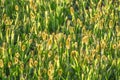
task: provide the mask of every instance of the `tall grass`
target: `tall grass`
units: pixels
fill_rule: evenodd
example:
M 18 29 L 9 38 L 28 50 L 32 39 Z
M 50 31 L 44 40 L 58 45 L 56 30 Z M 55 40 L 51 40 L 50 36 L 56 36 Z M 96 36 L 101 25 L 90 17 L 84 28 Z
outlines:
M 120 21 L 120 0 L 49 0 L 0 0 L 0 80 L 119 80 L 120 78 Z

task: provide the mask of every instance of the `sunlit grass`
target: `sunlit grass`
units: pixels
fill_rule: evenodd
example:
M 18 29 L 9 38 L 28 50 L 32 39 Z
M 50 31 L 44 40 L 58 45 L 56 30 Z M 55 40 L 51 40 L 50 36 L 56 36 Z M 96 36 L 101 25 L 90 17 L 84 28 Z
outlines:
M 120 78 L 120 22 L 120 16 L 119 18 L 120 12 L 120 0 L 85 0 L 44 0 L 0 0 L 0 80 L 58 80 L 119 80 Z

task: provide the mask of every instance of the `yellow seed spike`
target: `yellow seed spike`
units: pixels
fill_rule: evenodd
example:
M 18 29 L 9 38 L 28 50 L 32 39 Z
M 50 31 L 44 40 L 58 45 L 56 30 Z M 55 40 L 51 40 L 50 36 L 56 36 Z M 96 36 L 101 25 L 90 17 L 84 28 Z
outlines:
M 49 39 L 47 44 L 48 50 L 50 50 L 52 46 L 52 39 Z
M 98 3 L 97 7 L 98 6 L 99 9 L 101 6 L 102 0 L 100 0 Z
M 58 71 L 58 75 L 61 76 L 63 72 L 62 69 L 59 69 Z
M 15 5 L 15 10 L 18 11 L 19 9 L 18 5 Z
M 70 49 L 70 37 L 68 37 L 66 41 L 66 48 L 69 49 Z
M 2 59 L 0 59 L 0 68 L 3 68 L 4 67 L 4 63 Z
M 13 44 L 14 40 L 14 31 L 12 29 L 11 37 L 11 41 Z
M 14 64 L 18 64 L 19 60 L 17 57 L 14 57 Z
M 26 47 L 26 45 L 22 45 L 22 48 L 21 46 L 22 51 L 25 51 Z
M 85 44 L 83 43 L 87 44 L 89 39 L 89 37 L 88 36 L 84 36 L 82 39 L 82 43 Z
M 33 67 L 33 58 L 30 58 L 29 61 L 29 67 Z
M 70 11 L 71 15 L 74 15 L 74 8 L 72 7 L 70 7 Z
M 109 23 L 109 28 L 112 28 L 113 26 L 113 20 L 110 20 Z
M 37 67 L 38 63 L 38 61 L 36 59 L 34 62 L 34 66 Z

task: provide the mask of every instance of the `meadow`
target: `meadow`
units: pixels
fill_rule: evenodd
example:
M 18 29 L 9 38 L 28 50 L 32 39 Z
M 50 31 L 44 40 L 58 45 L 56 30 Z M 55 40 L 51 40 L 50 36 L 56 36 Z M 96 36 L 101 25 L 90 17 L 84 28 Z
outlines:
M 120 0 L 0 0 L 0 80 L 120 80 Z

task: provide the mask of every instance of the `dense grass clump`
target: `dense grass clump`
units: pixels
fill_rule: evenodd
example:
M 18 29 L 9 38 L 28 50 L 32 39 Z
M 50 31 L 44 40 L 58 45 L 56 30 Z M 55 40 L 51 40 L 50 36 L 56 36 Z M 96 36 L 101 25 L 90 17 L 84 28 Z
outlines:
M 120 80 L 120 0 L 0 0 L 0 80 Z

